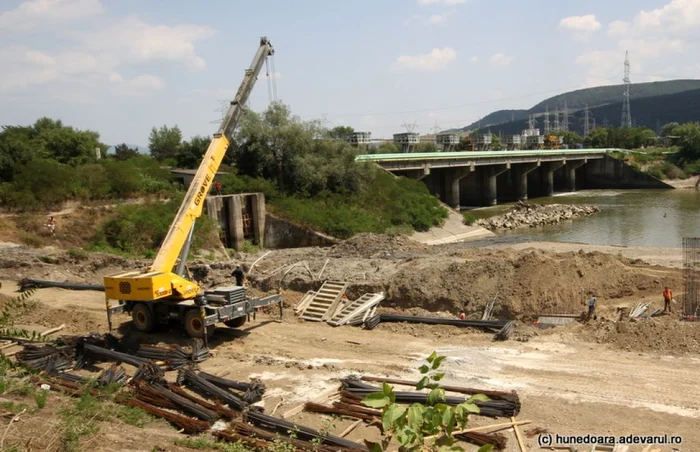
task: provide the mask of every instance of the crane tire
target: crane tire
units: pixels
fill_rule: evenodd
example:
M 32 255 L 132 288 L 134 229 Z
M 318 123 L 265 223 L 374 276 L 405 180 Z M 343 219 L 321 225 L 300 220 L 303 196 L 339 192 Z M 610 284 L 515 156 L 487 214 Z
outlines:
M 138 331 L 146 333 L 153 331 L 155 324 L 155 319 L 152 310 L 144 303 L 136 303 L 133 307 L 131 312 L 132 316 L 132 323 L 135 329 Z
M 197 338 L 202 338 L 204 335 L 204 326 L 198 309 L 189 309 L 185 314 L 184 321 L 184 325 L 186 332 L 190 337 Z M 210 336 L 214 331 L 215 327 L 216 326 L 212 325 L 207 327 L 207 335 Z

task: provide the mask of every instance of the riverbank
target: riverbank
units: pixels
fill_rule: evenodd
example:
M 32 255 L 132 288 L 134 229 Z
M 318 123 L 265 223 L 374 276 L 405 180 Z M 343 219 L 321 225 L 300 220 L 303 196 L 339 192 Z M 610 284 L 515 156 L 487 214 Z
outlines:
M 677 189 L 695 189 L 700 179 L 700 175 L 696 177 L 690 177 L 686 179 L 664 180 L 664 182 L 672 186 Z

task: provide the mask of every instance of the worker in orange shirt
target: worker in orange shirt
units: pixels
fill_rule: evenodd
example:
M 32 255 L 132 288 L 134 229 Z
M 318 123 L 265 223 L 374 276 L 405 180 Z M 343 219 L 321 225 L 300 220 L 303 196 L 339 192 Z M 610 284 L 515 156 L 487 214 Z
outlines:
M 663 292 L 664 304 L 664 312 L 668 311 L 669 313 L 673 312 L 671 310 L 671 302 L 673 299 L 673 294 L 669 287 L 666 286 Z

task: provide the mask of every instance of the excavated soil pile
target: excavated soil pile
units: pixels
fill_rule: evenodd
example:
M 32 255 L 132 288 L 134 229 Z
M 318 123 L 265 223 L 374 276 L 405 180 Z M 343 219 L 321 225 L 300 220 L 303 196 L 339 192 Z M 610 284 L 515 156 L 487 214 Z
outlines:
M 585 332 L 589 339 L 600 343 L 609 344 L 613 347 L 628 351 L 634 351 L 677 355 L 700 354 L 700 323 L 680 321 L 670 316 L 662 316 L 655 318 L 621 322 L 619 323 L 608 321 L 597 324 L 591 329 L 587 328 Z
M 470 302 L 467 308 L 468 313 L 480 312 L 489 300 L 496 299 L 494 315 L 503 319 L 547 313 L 578 313 L 582 311 L 589 292 L 595 293 L 602 307 L 611 300 L 634 295 L 648 295 L 661 293 L 664 283 L 679 288 L 681 275 L 678 270 L 650 266 L 639 261 L 597 252 L 555 253 L 538 250 L 513 251 L 472 248 L 455 249 L 448 246 L 428 247 L 404 237 L 363 234 L 329 248 L 305 248 L 274 250 L 258 262 L 251 273 L 250 267 L 264 252 L 246 256 L 242 259 L 192 264 L 190 268 L 198 281 L 209 287 L 232 283 L 231 270 L 235 264 L 242 263 L 252 287 L 263 292 L 275 291 L 279 289 L 301 292 L 318 289 L 326 280 L 345 281 L 349 283 L 347 294 L 352 300 L 365 293 L 383 291 L 387 298 L 383 306 L 400 309 L 421 308 L 432 312 L 445 311 L 456 315 L 466 301 Z M 129 260 L 107 255 L 93 254 L 83 257 L 60 251 L 13 249 L 5 251 L 0 259 L 0 278 L 18 280 L 24 277 L 61 281 L 100 284 L 104 275 L 127 269 L 145 268 L 150 262 Z
M 474 225 L 483 227 L 492 231 L 512 229 L 522 227 L 536 227 L 555 224 L 568 220 L 584 216 L 588 216 L 600 211 L 599 207 L 590 205 L 535 204 L 525 203 L 521 201 L 511 208 L 509 212 L 503 215 L 493 217 L 486 219 L 478 220 Z
M 373 258 L 382 257 L 394 257 L 398 254 L 415 253 L 427 253 L 429 249 L 428 246 L 412 240 L 403 236 L 389 236 L 380 234 L 365 233 L 357 235 L 330 248 L 329 256 L 336 257 Z

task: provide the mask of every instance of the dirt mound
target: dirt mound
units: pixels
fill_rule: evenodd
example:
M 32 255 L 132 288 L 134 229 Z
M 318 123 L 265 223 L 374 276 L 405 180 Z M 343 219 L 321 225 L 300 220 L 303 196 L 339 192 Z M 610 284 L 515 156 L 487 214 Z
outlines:
M 605 321 L 585 328 L 583 333 L 596 342 L 610 345 L 623 350 L 677 355 L 700 354 L 700 323 L 680 321 L 670 316 L 662 316 L 649 319 L 640 319 L 636 321 L 622 322 Z
M 635 295 L 659 292 L 662 282 L 679 285 L 680 273 L 663 271 L 651 272 L 648 266 L 636 264 L 627 259 L 601 253 L 568 253 L 556 254 L 539 251 L 516 253 L 501 251 L 475 250 L 464 256 L 443 257 L 439 259 L 414 260 L 411 265 L 403 266 L 391 277 L 388 289 L 388 297 L 392 305 L 403 307 L 422 307 L 431 311 L 444 310 L 454 312 L 460 309 L 463 303 L 469 302 L 467 310 L 481 309 L 490 299 L 497 298 L 494 315 L 506 318 L 545 313 L 577 313 L 583 309 L 583 303 L 589 293 L 595 293 L 601 301 Z
M 380 234 L 362 233 L 331 247 L 329 256 L 350 257 L 373 258 L 395 257 L 396 254 L 414 253 L 424 253 L 428 251 L 428 246 L 412 240 L 404 236 L 391 236 Z

